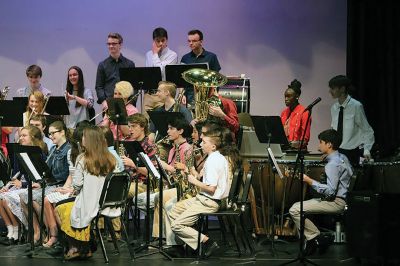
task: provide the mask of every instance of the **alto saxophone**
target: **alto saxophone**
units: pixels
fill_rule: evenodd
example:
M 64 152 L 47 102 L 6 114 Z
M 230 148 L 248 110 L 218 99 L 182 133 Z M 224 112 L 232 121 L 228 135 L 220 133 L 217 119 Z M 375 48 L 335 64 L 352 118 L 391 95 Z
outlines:
M 195 157 L 196 153 L 202 149 L 200 148 L 196 148 L 198 149 L 188 150 L 185 153 L 185 158 L 189 158 L 186 161 L 186 167 L 188 168 L 189 172 L 189 173 L 185 173 L 183 178 L 182 179 L 182 186 L 181 184 L 182 190 L 182 197 L 180 198 L 187 199 L 192 198 L 196 196 L 199 192 L 199 188 L 188 181 L 188 177 L 186 177 L 190 174 L 190 171 L 195 164 Z M 192 152 L 188 155 L 188 154 L 189 152 Z

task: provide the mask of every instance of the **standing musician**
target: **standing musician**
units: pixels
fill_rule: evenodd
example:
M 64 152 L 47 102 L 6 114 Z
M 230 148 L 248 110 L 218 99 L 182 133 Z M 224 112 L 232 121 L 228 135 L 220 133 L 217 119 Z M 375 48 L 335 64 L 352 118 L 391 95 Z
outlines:
M 83 73 L 81 69 L 77 66 L 71 66 L 68 71 L 66 90 L 66 97 L 70 114 L 71 115 L 65 116 L 65 120 L 67 128 L 76 128 L 77 123 L 84 120 L 89 120 L 89 109 L 93 107 L 94 101 L 92 90 L 88 88 L 85 88 L 84 81 Z
M 300 145 L 301 139 L 304 133 L 306 127 L 306 123 L 308 116 L 308 111 L 304 113 L 305 107 L 299 103 L 299 98 L 301 94 L 301 88 L 302 84 L 296 79 L 294 79 L 285 91 L 284 96 L 286 108 L 281 112 L 281 118 L 285 133 L 287 138 L 290 143 L 291 148 L 298 149 Z M 306 132 L 304 142 L 302 148 L 307 149 L 307 145 L 310 139 L 310 125 Z M 311 124 L 311 117 L 310 122 Z
M 353 87 L 350 79 L 343 75 L 339 75 L 332 78 L 329 82 L 330 93 L 334 99 L 339 99 L 331 108 L 331 116 L 332 120 L 331 125 L 333 129 L 337 130 L 342 140 L 340 146 L 339 151 L 347 156 L 353 166 L 359 165 L 360 157 L 363 157 L 368 160 L 372 157 L 370 151 L 375 141 L 374 132 L 367 120 L 363 106 L 360 102 L 351 97 L 349 94 Z
M 122 98 L 124 102 L 126 110 L 128 116 L 138 113 L 138 110 L 129 101 L 129 97 L 133 95 L 134 90 L 132 86 L 129 82 L 125 81 L 121 81 L 115 84 L 114 97 L 115 98 Z M 114 135 L 114 139 L 117 139 L 117 127 L 107 114 L 106 114 L 101 124 L 103 126 L 109 126 Z M 119 128 L 119 134 L 118 139 L 120 140 L 124 139 L 130 135 L 129 128 L 128 126 L 124 125 L 120 125 Z
M 319 150 L 326 156 L 327 164 L 325 165 L 326 183 L 322 183 L 315 180 L 306 175 L 303 176 L 303 181 L 321 194 L 321 198 L 314 198 L 303 202 L 303 209 L 305 213 L 327 213 L 331 214 L 343 212 L 346 204 L 346 198 L 353 170 L 346 156 L 338 152 L 340 141 L 339 133 L 336 130 L 330 129 L 324 131 L 319 134 Z M 313 254 L 317 248 L 324 249 L 327 247 L 323 240 L 320 236 L 320 232 L 316 226 L 307 218 L 305 221 L 304 236 L 307 241 L 304 254 L 309 255 Z M 300 202 L 296 202 L 290 209 L 289 212 L 297 228 L 300 229 L 300 221 L 301 217 L 300 208 Z
M 37 65 L 30 65 L 26 70 L 26 74 L 28 81 L 29 85 L 26 87 L 17 90 L 17 96 L 22 97 L 28 97 L 32 92 L 36 91 L 40 91 L 45 97 L 49 97 L 51 95 L 51 91 L 42 86 L 40 82 L 42 75 L 42 69 Z
M 209 69 L 215 71 L 219 72 L 221 69 L 221 67 L 218 60 L 217 55 L 211 52 L 205 50 L 203 46 L 203 33 L 199 30 L 195 29 L 188 32 L 188 44 L 191 51 L 183 56 L 180 62 L 185 64 L 202 63 L 208 63 Z M 194 91 L 193 87 L 185 88 L 185 93 L 186 99 L 188 104 L 192 105 L 194 98 Z
M 153 40 L 152 45 L 152 49 L 146 53 L 145 60 L 145 67 L 160 67 L 161 71 L 162 79 L 164 82 L 166 79 L 165 70 L 165 66 L 171 64 L 177 64 L 177 53 L 172 50 L 168 47 L 168 34 L 166 29 L 159 27 L 154 29 L 152 35 Z M 158 95 L 154 94 L 146 93 L 143 100 L 144 110 L 151 110 L 157 108 L 163 104 Z
M 107 109 L 107 104 L 106 99 L 112 97 L 114 93 L 115 84 L 120 81 L 119 70 L 120 68 L 135 67 L 134 62 L 128 59 L 121 54 L 123 40 L 122 36 L 118 33 L 109 33 L 107 40 L 107 45 L 110 56 L 98 64 L 95 89 L 96 91 L 98 100 L 97 103 L 102 105 L 103 110 Z
M 175 101 L 176 91 L 176 86 L 173 82 L 161 81 L 158 86 L 157 93 L 156 95 L 160 98 L 160 100 L 164 105 L 153 110 L 155 111 L 164 112 L 179 112 L 183 114 L 188 124 L 192 121 L 192 115 L 190 111 L 185 107 L 180 104 L 180 96 L 177 101 Z M 156 130 L 153 121 L 150 125 L 150 130 L 152 133 L 150 137 L 154 140 L 154 134 Z M 184 95 L 179 95 L 182 96 Z

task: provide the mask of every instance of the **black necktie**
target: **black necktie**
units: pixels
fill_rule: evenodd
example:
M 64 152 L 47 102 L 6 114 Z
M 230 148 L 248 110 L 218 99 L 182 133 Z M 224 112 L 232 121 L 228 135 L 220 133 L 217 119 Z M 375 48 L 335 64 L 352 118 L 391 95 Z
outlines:
M 343 139 L 343 117 L 344 107 L 342 106 L 340 106 L 340 109 L 338 118 L 337 131 L 339 135 L 341 140 Z

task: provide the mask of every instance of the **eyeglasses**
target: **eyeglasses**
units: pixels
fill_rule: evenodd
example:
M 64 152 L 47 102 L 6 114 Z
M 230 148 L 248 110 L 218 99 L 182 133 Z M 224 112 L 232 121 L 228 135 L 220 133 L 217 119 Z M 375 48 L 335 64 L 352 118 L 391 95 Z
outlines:
M 121 44 L 118 42 L 115 42 L 111 43 L 106 43 L 107 46 L 115 46 Z
M 56 133 L 59 132 L 61 132 L 61 130 L 56 130 L 58 131 L 49 132 L 49 135 L 52 136 Z

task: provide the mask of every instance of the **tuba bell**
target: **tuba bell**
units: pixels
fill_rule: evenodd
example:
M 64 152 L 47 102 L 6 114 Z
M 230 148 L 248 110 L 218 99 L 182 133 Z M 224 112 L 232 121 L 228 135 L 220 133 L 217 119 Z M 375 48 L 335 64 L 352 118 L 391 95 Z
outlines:
M 209 104 L 216 106 L 220 106 L 222 110 L 222 104 L 219 98 L 215 95 L 209 96 L 210 88 L 222 86 L 227 83 L 227 77 L 215 71 L 204 69 L 197 68 L 193 68 L 182 73 L 182 78 L 186 81 L 194 86 L 195 98 L 195 119 L 202 121 L 206 120 L 208 118 Z

